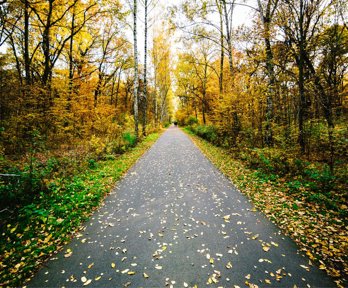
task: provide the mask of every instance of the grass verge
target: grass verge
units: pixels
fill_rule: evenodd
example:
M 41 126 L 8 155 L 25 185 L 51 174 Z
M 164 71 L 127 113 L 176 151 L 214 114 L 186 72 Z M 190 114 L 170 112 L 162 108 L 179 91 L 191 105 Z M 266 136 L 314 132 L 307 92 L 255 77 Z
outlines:
M 1 223 L 5 223 L 0 229 L 1 233 L 0 244 L 0 287 L 16 287 L 21 285 L 52 255 L 61 249 L 72 237 L 89 217 L 93 211 L 97 209 L 110 190 L 121 177 L 154 143 L 160 137 L 157 132 L 147 137 L 135 147 L 118 157 L 93 163 L 89 169 L 70 178 L 56 178 L 50 185 L 50 190 L 36 198 L 33 203 L 22 207 L 14 217 Z
M 288 193 L 289 189 L 284 183 L 281 178 L 270 181 L 266 181 L 253 169 L 249 169 L 243 161 L 239 159 L 235 159 L 229 151 L 221 147 L 217 147 L 203 139 L 195 135 L 188 129 L 183 129 L 212 163 L 232 181 L 239 190 L 250 198 L 257 209 L 261 211 L 285 233 L 291 237 L 298 245 L 301 251 L 305 253 L 310 259 L 310 266 L 314 262 L 323 270 L 333 277 L 338 287 L 347 287 L 348 281 L 348 263 L 347 258 L 348 252 L 347 219 L 342 219 L 342 215 L 336 211 L 328 209 L 324 206 L 317 203 L 309 203 L 303 199 L 297 197 Z

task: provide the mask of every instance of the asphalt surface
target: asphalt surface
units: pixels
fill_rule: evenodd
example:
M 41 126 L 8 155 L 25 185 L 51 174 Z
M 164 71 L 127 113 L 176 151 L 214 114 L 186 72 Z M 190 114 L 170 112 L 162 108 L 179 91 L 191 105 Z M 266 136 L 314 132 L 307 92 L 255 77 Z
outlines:
M 299 253 L 296 245 L 280 232 L 278 228 L 253 208 L 252 204 L 211 164 L 185 134 L 177 128 L 169 128 L 155 144 L 136 164 L 118 184 L 102 206 L 85 225 L 85 230 L 44 266 L 27 287 L 164 287 L 208 287 L 246 287 L 253 284 L 264 287 L 335 287 L 334 282 L 323 272 L 311 264 L 309 259 Z

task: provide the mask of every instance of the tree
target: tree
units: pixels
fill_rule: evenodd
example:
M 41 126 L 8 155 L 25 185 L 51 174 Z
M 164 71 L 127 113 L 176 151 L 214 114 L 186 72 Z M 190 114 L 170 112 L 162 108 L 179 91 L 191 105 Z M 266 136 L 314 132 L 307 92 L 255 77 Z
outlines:
M 272 117 L 273 119 L 273 102 L 275 90 L 275 76 L 273 54 L 271 44 L 271 37 L 272 21 L 276 11 L 279 0 L 270 0 L 264 1 L 258 0 L 258 10 L 261 20 L 263 27 L 263 33 L 262 33 L 264 41 L 266 56 L 265 63 L 268 79 L 268 85 L 266 105 L 266 130 L 265 141 L 268 146 L 272 146 L 273 144 Z
M 154 110 L 155 118 L 155 124 L 162 123 L 169 118 L 170 100 L 172 82 L 171 75 L 171 71 L 172 65 L 171 60 L 170 42 L 169 35 L 165 28 L 165 23 L 162 23 L 163 29 L 164 30 L 160 30 L 154 38 L 153 43 L 152 56 L 152 60 L 154 67 L 155 97 L 154 95 L 155 106 L 155 112 Z
M 326 9 L 331 5 L 331 3 L 323 0 L 314 0 L 316 1 L 302 0 L 297 1 L 289 0 L 283 0 L 280 7 L 279 16 L 281 20 L 281 26 L 285 35 L 285 40 L 288 46 L 291 51 L 298 69 L 298 82 L 299 94 L 298 123 L 299 135 L 298 140 L 303 154 L 306 150 L 306 133 L 305 122 L 308 117 L 308 110 L 310 103 L 310 99 L 306 93 L 305 83 L 308 79 L 310 72 L 316 79 L 313 62 L 311 47 L 315 47 L 313 41 L 315 41 L 320 22 Z M 318 78 L 315 82 L 317 87 L 321 90 Z
M 139 135 L 139 130 L 138 125 L 139 127 L 138 112 L 138 89 L 139 85 L 138 74 L 138 59 L 137 38 L 137 0 L 134 0 L 133 5 L 133 28 L 134 48 L 134 107 L 134 119 L 135 127 L 134 129 L 135 133 L 136 141 L 138 141 Z

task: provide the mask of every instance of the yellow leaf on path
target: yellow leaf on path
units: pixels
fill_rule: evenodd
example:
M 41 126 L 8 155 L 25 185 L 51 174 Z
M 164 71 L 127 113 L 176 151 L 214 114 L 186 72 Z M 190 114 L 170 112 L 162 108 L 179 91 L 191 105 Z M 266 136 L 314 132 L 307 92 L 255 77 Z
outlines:
M 145 273 L 143 273 L 143 277 L 147 279 L 148 278 L 150 277 Z
M 111 267 L 114 268 L 116 267 L 116 264 L 115 263 L 111 263 Z
M 90 285 L 89 284 L 93 281 L 90 279 L 86 281 L 83 285 L 84 286 Z
M 66 254 L 63 256 L 66 258 L 70 257 L 72 254 L 73 253 L 71 249 L 69 247 L 66 251 Z
M 266 252 L 268 252 L 270 249 L 270 247 L 268 246 L 263 246 L 263 250 Z
M 251 237 L 253 238 L 251 239 L 256 240 L 259 236 L 259 234 L 257 234 Z
M 94 265 L 94 263 L 92 263 L 88 265 L 88 269 L 91 269 Z
M 251 276 L 250 274 L 249 274 L 244 277 L 249 280 L 250 280 Z
M 307 271 L 310 271 L 309 267 L 308 267 L 304 265 L 300 265 L 300 267 L 301 267 Z
M 231 269 L 233 267 L 231 262 L 228 262 L 226 266 L 227 269 Z
M 222 218 L 226 221 L 224 222 L 229 222 L 230 218 L 230 215 L 226 215 Z
M 133 271 L 130 271 L 126 274 L 130 275 L 134 275 L 137 274 Z
M 271 281 L 269 279 L 265 279 L 265 283 L 267 284 L 271 284 Z
M 87 280 L 87 279 L 84 275 L 82 278 L 81 276 L 81 280 L 84 284 Z
M 95 281 L 99 281 L 101 278 L 101 276 L 97 276 L 95 279 Z
M 210 258 L 209 262 L 211 263 L 209 264 L 214 264 L 214 259 L 212 258 Z

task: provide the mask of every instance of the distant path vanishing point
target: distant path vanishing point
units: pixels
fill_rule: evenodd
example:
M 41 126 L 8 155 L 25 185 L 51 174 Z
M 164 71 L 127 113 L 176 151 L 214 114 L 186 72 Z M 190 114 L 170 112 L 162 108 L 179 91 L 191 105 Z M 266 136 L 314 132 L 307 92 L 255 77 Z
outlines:
M 262 214 L 254 211 L 252 204 L 212 165 L 192 142 L 180 129 L 172 127 L 167 130 L 155 144 L 133 167 L 106 200 L 104 205 L 85 223 L 86 229 L 80 236 L 76 238 L 42 268 L 27 287 L 163 287 L 167 286 L 180 287 L 220 287 L 246 287 L 253 284 L 264 287 L 335 287 L 333 280 L 316 267 L 309 265 L 309 259 L 298 252 L 296 245 Z

